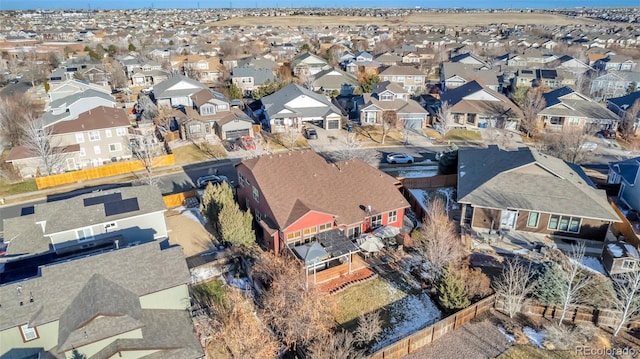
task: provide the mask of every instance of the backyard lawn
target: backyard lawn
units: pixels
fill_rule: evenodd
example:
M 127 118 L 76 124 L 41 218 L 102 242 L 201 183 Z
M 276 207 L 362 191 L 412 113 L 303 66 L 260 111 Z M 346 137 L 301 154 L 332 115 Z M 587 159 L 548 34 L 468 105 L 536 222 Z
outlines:
M 362 314 L 377 310 L 385 306 L 406 296 L 406 293 L 396 290 L 384 279 L 378 277 L 364 283 L 353 286 L 335 296 L 338 309 L 336 317 L 336 321 L 341 324 L 346 323 L 356 318 Z

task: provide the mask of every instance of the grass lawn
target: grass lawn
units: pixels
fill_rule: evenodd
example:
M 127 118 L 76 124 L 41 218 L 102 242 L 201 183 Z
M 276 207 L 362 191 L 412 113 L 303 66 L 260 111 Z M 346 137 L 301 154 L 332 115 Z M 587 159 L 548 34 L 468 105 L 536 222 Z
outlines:
M 293 149 L 308 148 L 309 146 L 308 140 L 303 136 L 298 133 L 293 141 L 293 146 L 291 146 L 291 139 L 290 135 L 286 134 L 271 134 L 265 138 L 267 142 L 266 147 L 273 151 L 284 150 L 291 149 L 288 147 L 293 147 Z
M 498 357 L 500 359 L 547 359 L 545 358 L 554 359 L 569 359 L 580 358 L 580 356 L 576 355 L 571 351 L 550 350 L 546 350 L 542 349 L 529 345 L 515 345 L 505 352 L 505 353 Z
M 186 164 L 206 160 L 218 158 L 223 158 L 227 156 L 225 149 L 221 145 L 201 144 L 200 146 L 193 144 L 182 146 L 173 149 L 173 153 L 175 157 L 175 164 Z
M 377 310 L 406 296 L 407 294 L 392 287 L 394 286 L 384 279 L 378 277 L 369 281 L 350 287 L 344 291 L 336 295 L 337 313 L 335 318 L 338 323 L 343 324 L 355 319 L 362 314 Z
M 458 140 L 475 141 L 479 141 L 483 139 L 479 131 L 457 129 L 453 129 L 448 132 L 444 138 L 444 139 L 449 140 Z
M 380 144 L 382 141 L 382 128 L 379 126 L 355 126 L 354 130 L 356 134 L 356 139 L 362 141 L 364 146 L 371 143 L 376 144 Z M 396 144 L 404 144 L 404 135 L 399 131 L 394 129 L 390 130 L 385 139 L 385 144 L 391 145 Z
M 424 128 L 423 133 L 424 131 L 425 136 L 438 140 L 440 140 L 442 139 L 442 135 L 437 131 L 434 129 L 430 127 L 426 127 L 428 128 Z
M 18 194 L 26 193 L 36 191 L 38 190 L 35 180 L 26 180 L 28 181 L 13 183 L 8 183 L 4 181 L 0 181 L 0 197 L 8 196 Z

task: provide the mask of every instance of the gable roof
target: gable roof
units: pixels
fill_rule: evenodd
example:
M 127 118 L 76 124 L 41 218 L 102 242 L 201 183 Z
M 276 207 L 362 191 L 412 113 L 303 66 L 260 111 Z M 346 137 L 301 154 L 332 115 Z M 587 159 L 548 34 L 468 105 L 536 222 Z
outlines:
M 609 162 L 609 168 L 622 177 L 623 177 L 626 182 L 630 184 L 634 184 L 636 179 L 640 171 L 640 157 L 636 157 L 621 161 L 613 162 Z
M 637 91 L 620 97 L 612 98 L 611 98 L 606 101 L 610 102 L 615 105 L 619 108 L 626 111 L 626 109 L 627 109 L 633 106 L 636 101 L 640 100 L 640 91 Z
M 323 70 L 313 75 L 313 84 L 315 87 L 332 88 L 341 88 L 341 86 L 345 84 L 353 86 L 358 86 L 359 84 L 358 80 L 352 75 L 346 72 L 332 68 L 328 68 L 330 69 Z
M 106 93 L 102 91 L 98 91 L 92 88 L 88 88 L 83 91 L 53 101 L 47 106 L 50 108 L 57 108 L 63 106 L 68 107 L 74 103 L 82 99 L 88 99 L 92 97 L 96 97 L 104 99 L 113 102 L 115 106 L 115 98 L 110 94 Z
M 522 111 L 510 100 L 505 96 L 487 87 L 482 85 L 476 81 L 472 81 L 460 86 L 449 90 L 441 94 L 441 102 L 448 102 L 454 112 L 489 114 L 504 114 L 509 113 L 511 117 L 518 118 L 522 118 Z M 470 99 L 467 97 L 480 92 L 483 92 L 489 96 L 496 99 L 496 101 L 490 101 Z
M 245 160 L 238 165 L 239 170 L 244 167 L 252 173 L 263 198 L 269 206 L 275 218 L 273 219 L 278 228 L 283 229 L 288 227 L 309 211 L 331 214 L 335 216 L 337 225 L 349 225 L 361 222 L 365 214 L 360 206 L 371 206 L 376 213 L 381 213 L 410 206 L 395 186 L 398 180 L 359 160 L 340 162 L 336 164 L 330 164 L 324 158 L 312 151 L 296 151 L 285 154 L 264 156 L 252 159 Z
M 270 118 L 276 118 L 281 111 L 286 109 L 290 111 L 295 115 L 299 115 L 303 117 L 323 117 L 331 113 L 343 114 L 325 95 L 319 94 L 293 83 L 292 83 L 270 95 L 261 98 L 261 100 L 266 112 Z M 296 98 L 306 96 L 322 103 L 322 107 L 289 108 L 285 105 Z
M 543 95 L 547 106 L 539 112 L 539 115 L 562 116 L 576 116 L 576 115 L 590 119 L 596 119 L 615 120 L 619 119 L 618 115 L 582 94 L 579 93 L 570 88 L 565 86 L 554 90 Z
M 251 77 L 253 78 L 254 85 L 261 85 L 265 84 L 268 80 L 275 81 L 277 77 L 273 74 L 273 70 L 265 68 L 256 68 L 249 66 L 235 66 L 232 71 L 232 78 Z
M 379 76 L 407 75 L 422 76 L 426 76 L 420 70 L 412 66 L 392 65 L 387 68 L 381 72 L 380 72 Z
M 132 247 L 92 254 L 84 257 L 76 258 L 39 267 L 37 276 L 15 283 L 0 285 L 0 299 L 3 309 L 0 313 L 0 331 L 28 323 L 32 326 L 39 326 L 59 320 L 58 343 L 51 351 L 56 356 L 58 351 L 100 340 L 133 329 L 142 328 L 143 338 L 129 339 L 118 339 L 91 358 L 110 358 L 120 349 L 160 349 L 153 358 L 198 358 L 202 356 L 200 346 L 194 335 L 188 313 L 178 309 L 141 309 L 140 297 L 189 283 L 190 277 L 181 248 L 177 246 L 162 249 L 158 241 Z
M 113 108 L 104 106 L 100 106 L 80 114 L 77 118 L 58 122 L 53 125 L 53 133 L 58 134 L 81 132 L 102 129 L 120 127 L 129 127 L 131 124 L 125 110 L 121 108 Z
M 204 104 L 212 100 L 216 100 L 224 102 L 229 103 L 229 100 L 221 93 L 212 90 L 207 88 L 208 89 L 203 89 L 195 93 L 190 96 L 195 106 L 199 107 Z
M 166 80 L 154 85 L 154 97 L 158 99 L 163 98 L 170 98 L 176 96 L 188 96 L 201 90 L 202 89 L 207 89 L 207 86 L 194 79 L 181 75 L 174 75 Z M 185 88 L 177 89 L 170 89 L 173 87 L 181 83 L 185 84 Z
M 473 65 L 456 62 L 443 62 L 441 65 L 442 73 L 445 80 L 447 80 L 453 77 L 457 76 L 467 81 L 474 81 L 476 80 L 486 86 L 495 86 L 499 85 L 498 77 L 498 73 L 493 70 L 480 70 L 478 65 Z
M 512 151 L 501 150 L 498 146 L 490 146 L 485 149 L 461 149 L 458 153 L 458 201 L 476 206 L 497 209 L 518 209 L 565 215 L 571 215 L 617 222 L 621 221 L 609 204 L 604 191 L 595 189 L 585 180 L 586 176 L 577 166 L 572 167 L 560 159 L 537 152 L 525 147 Z

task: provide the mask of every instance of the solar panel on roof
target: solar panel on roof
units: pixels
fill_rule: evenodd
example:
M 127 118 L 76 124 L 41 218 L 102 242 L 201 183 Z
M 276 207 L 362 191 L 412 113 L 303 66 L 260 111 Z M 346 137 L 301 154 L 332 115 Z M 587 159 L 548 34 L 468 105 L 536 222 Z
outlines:
M 99 196 L 87 198 L 84 199 L 84 205 L 85 207 L 93 205 L 105 203 L 105 204 L 109 202 L 121 201 L 122 199 L 121 193 L 117 192 L 119 193 L 115 193 Z
M 104 204 L 105 216 L 111 216 L 124 213 L 133 212 L 139 210 L 139 206 L 137 198 L 130 198 L 124 200 L 113 202 L 108 202 Z

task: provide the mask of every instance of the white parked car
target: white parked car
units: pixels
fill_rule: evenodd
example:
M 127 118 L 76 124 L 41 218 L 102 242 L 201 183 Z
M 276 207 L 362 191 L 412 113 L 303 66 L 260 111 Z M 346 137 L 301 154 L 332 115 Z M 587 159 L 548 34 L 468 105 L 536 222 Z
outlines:
M 592 152 L 596 150 L 598 146 L 597 143 L 593 142 L 584 142 L 580 147 L 580 149 L 585 151 Z
M 399 163 L 413 163 L 414 161 L 414 157 L 405 153 L 389 153 L 386 158 L 388 163 L 394 164 Z

